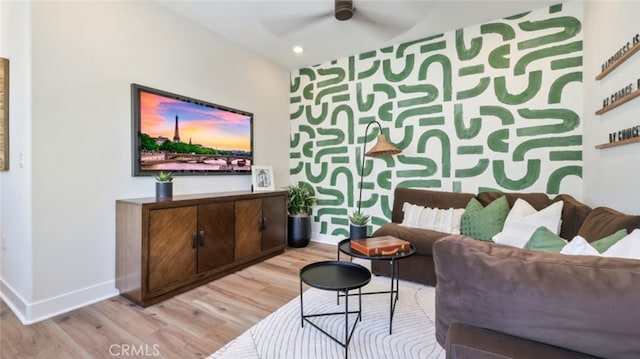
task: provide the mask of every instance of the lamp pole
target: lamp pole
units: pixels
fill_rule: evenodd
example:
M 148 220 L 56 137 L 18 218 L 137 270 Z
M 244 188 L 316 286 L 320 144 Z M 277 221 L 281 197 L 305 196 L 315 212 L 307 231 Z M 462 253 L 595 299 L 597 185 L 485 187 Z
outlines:
M 360 173 L 361 176 L 360 181 L 359 193 L 358 204 L 358 214 L 361 210 L 361 201 L 363 185 L 363 180 L 365 160 L 366 152 L 367 136 L 370 126 L 375 123 L 379 128 L 380 134 L 382 134 L 382 127 L 377 120 L 373 120 L 367 124 L 363 141 L 362 159 Z

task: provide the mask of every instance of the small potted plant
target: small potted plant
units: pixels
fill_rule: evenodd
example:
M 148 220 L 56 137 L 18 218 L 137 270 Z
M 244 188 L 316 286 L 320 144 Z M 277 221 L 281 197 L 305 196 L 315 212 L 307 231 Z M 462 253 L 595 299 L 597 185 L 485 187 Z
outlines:
M 350 239 L 362 239 L 367 237 L 368 226 L 367 226 L 370 216 L 358 211 L 354 211 L 350 217 L 349 215 L 350 225 Z
M 300 182 L 296 185 L 287 187 L 288 229 L 288 246 L 298 248 L 307 246 L 311 238 L 311 218 L 312 206 L 316 203 L 316 199 L 313 194 L 311 187 Z
M 168 199 L 172 198 L 172 187 L 173 173 L 169 172 L 160 171 L 155 177 L 156 181 L 156 199 Z

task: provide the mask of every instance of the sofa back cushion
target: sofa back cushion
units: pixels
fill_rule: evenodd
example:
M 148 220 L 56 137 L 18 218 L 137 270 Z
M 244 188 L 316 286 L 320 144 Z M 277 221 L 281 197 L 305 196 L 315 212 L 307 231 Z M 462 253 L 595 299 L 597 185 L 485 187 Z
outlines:
M 480 327 L 601 357 L 614 358 L 637 358 L 640 353 L 640 321 L 637 313 L 640 300 L 640 261 L 629 259 L 619 259 L 590 256 L 571 256 L 522 249 L 474 240 L 460 235 L 450 235 L 434 243 L 434 259 L 437 278 L 436 295 L 436 338 L 441 345 L 445 345 L 448 327 L 455 322 Z
M 392 222 L 397 223 L 402 223 L 403 219 L 403 204 L 406 202 L 412 204 L 426 207 L 446 209 L 451 208 L 465 208 L 471 198 L 476 195 L 469 193 L 462 193 L 438 191 L 410 188 L 396 188 L 394 194 L 394 200 L 392 214 Z
M 589 242 L 591 242 L 610 235 L 621 229 L 627 229 L 627 233 L 631 233 L 635 229 L 640 227 L 640 215 L 628 215 L 607 207 L 597 207 L 588 214 L 578 232 L 578 235 L 582 236 Z
M 546 194 L 542 193 L 525 193 L 503 192 L 481 192 L 477 194 L 476 198 L 485 206 L 497 199 L 503 196 L 505 196 L 509 205 L 509 208 L 512 208 L 515 202 L 519 198 L 524 200 L 527 202 L 537 210 L 539 211 L 547 207 L 550 203 L 550 199 Z
M 592 209 L 590 207 L 571 196 L 566 194 L 559 194 L 551 201 L 554 203 L 560 201 L 564 202 L 562 213 L 562 220 L 560 234 L 562 238 L 569 240 L 573 239 L 577 234 L 585 219 Z

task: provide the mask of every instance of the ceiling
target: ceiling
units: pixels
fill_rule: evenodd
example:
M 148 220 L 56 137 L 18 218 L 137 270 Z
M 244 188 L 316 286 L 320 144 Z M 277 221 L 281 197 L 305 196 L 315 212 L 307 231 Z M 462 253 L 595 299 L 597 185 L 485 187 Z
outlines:
M 547 7 L 560 0 L 504 0 L 498 1 L 462 0 L 354 0 L 355 14 L 349 21 L 339 21 L 334 18 L 334 0 L 155 0 L 155 1 L 209 29 L 232 42 L 261 55 L 290 70 L 314 65 L 356 54 L 469 26 L 476 25 L 527 11 Z M 296 45 L 303 46 L 303 54 L 295 54 L 291 48 Z

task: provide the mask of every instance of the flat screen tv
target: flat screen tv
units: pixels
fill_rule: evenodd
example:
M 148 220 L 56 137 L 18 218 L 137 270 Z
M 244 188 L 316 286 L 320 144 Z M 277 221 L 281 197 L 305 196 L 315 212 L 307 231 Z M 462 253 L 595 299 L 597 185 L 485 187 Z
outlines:
M 250 174 L 253 161 L 253 114 L 248 112 L 214 104 L 204 101 L 151 88 L 136 84 L 131 84 L 132 104 L 132 176 L 156 175 L 159 171 L 168 171 L 176 175 Z

